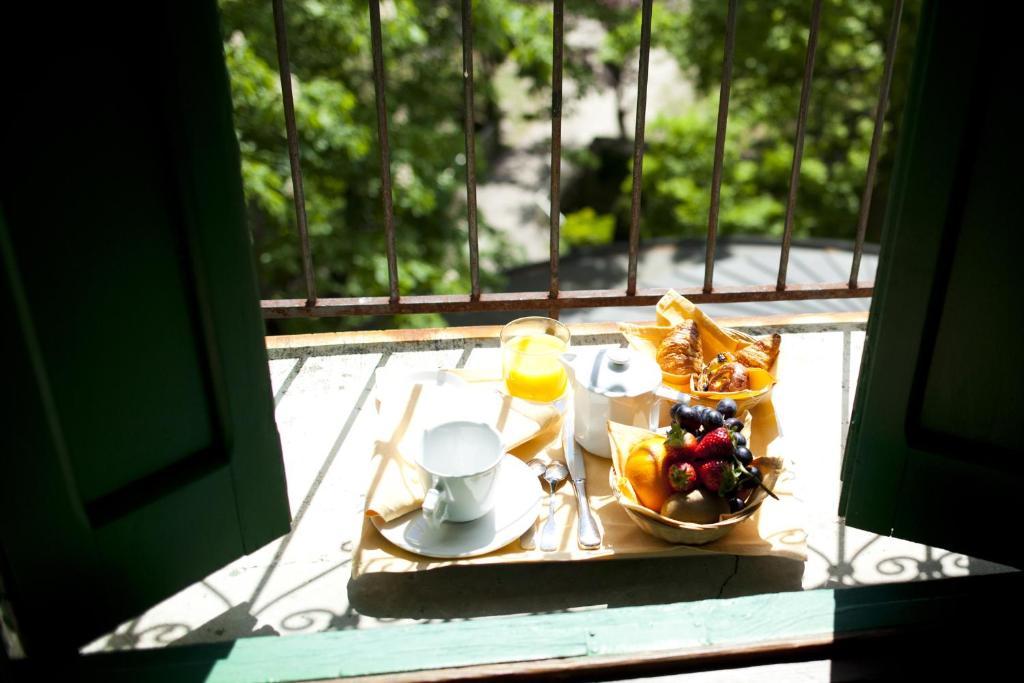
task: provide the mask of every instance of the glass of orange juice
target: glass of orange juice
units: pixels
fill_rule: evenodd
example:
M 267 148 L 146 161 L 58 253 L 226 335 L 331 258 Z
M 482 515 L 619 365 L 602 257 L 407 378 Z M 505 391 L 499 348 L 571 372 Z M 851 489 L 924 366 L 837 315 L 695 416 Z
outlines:
M 561 397 L 565 391 L 567 383 L 567 372 L 558 357 L 568 349 L 570 338 L 569 329 L 559 321 L 546 317 L 532 316 L 514 320 L 503 327 L 500 338 L 502 355 L 503 378 L 510 395 L 537 402 L 551 402 Z

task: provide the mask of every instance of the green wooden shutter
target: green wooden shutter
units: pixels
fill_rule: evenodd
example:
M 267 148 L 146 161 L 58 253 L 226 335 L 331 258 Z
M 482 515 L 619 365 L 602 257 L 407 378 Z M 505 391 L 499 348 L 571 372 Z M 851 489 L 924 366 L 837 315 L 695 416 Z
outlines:
M 846 454 L 840 510 L 849 525 L 1019 566 L 1024 559 L 1017 526 L 1021 485 L 1021 410 L 1024 406 L 1024 329 L 1021 300 L 1024 289 L 1024 245 L 1020 182 L 1022 105 L 1016 89 L 1023 64 L 1006 23 L 962 4 L 933 2 L 925 8 L 880 265 Z
M 22 25 L 46 28 L 46 48 L 57 52 L 55 60 L 4 61 L 13 68 L 4 139 L 0 302 L 9 319 L 7 364 L 15 382 L 4 394 L 4 441 L 0 479 L 0 552 L 6 585 L 30 656 L 49 651 L 67 652 L 229 562 L 288 531 L 290 521 L 241 186 L 240 164 L 214 2 L 135 4 L 131 15 L 103 4 L 74 9 L 44 8 Z

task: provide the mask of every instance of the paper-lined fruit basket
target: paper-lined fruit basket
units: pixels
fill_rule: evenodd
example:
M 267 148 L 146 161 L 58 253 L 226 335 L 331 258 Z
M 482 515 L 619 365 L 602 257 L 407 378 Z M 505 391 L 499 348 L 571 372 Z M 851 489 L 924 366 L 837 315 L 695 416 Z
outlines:
M 662 436 L 646 429 L 609 422 L 608 431 L 612 447 L 612 466 L 609 471 L 609 482 L 613 495 L 632 521 L 647 534 L 674 544 L 702 545 L 721 539 L 739 524 L 745 521 L 755 514 L 768 495 L 764 487 L 757 487 L 751 491 L 741 512 L 720 515 L 717 522 L 702 524 L 680 521 L 664 516 L 641 504 L 631 482 L 623 475 L 628 457 L 636 445 L 647 440 Z M 753 462 L 761 471 L 763 484 L 769 489 L 773 489 L 783 470 L 783 459 L 775 457 L 756 457 Z
M 657 361 L 662 368 L 664 383 L 676 389 L 689 393 L 695 402 L 711 407 L 724 398 L 731 398 L 737 403 L 739 414 L 744 413 L 768 398 L 776 382 L 774 374 L 778 350 L 781 339 L 777 334 L 762 338 L 754 337 L 738 330 L 721 327 L 695 305 L 677 292 L 669 290 L 656 305 L 656 324 L 619 323 L 619 327 L 631 347 Z M 728 360 L 742 361 L 747 386 L 740 390 L 727 390 L 723 387 L 704 388 L 698 366 L 691 368 L 692 372 L 676 372 L 665 363 L 663 342 L 685 321 L 689 321 L 694 325 L 697 339 L 696 352 L 700 356 L 695 365 L 714 365 L 720 353 Z

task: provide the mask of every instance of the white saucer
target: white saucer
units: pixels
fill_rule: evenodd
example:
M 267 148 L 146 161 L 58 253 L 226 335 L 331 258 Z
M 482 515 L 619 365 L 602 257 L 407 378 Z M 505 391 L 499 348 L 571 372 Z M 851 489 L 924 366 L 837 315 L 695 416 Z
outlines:
M 507 453 L 500 464 L 495 485 L 497 487 L 495 509 L 477 520 L 462 523 L 444 522 L 436 529 L 429 526 L 418 509 L 390 522 L 383 522 L 380 517 L 373 517 L 373 523 L 385 538 L 397 546 L 415 554 L 437 558 L 461 558 L 482 555 L 501 548 L 517 539 L 533 525 L 538 515 L 538 506 L 542 493 L 538 480 L 521 460 Z

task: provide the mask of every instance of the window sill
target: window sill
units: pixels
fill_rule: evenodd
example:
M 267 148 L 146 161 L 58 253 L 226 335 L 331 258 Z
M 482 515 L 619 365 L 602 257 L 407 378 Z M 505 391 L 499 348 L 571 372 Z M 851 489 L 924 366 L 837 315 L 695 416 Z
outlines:
M 373 379 L 376 368 L 415 370 L 445 367 L 483 367 L 497 362 L 497 327 L 402 330 L 268 338 L 267 345 L 293 519 L 293 532 L 190 587 L 84 649 L 89 653 L 235 640 L 228 656 L 263 659 L 262 650 L 292 659 L 315 644 L 320 668 L 302 669 L 306 678 L 334 675 L 371 675 L 425 668 L 460 667 L 523 660 L 558 660 L 515 667 L 537 673 L 579 662 L 613 668 L 628 660 L 679 662 L 780 647 L 820 648 L 833 641 L 835 610 L 847 588 L 1011 571 L 961 555 L 845 527 L 836 515 L 842 448 L 860 361 L 865 314 L 856 313 L 727 320 L 724 324 L 758 332 L 782 330 L 784 339 L 774 400 L 786 439 L 787 455 L 798 463 L 799 491 L 806 507 L 809 556 L 807 563 L 756 557 L 709 556 L 586 563 L 462 568 L 348 580 L 348 566 L 362 508 L 362 477 L 353 475 L 353 466 L 370 450 Z M 621 341 L 613 324 L 574 325 L 575 344 L 607 344 Z M 674 624 L 670 636 L 657 629 L 642 638 L 620 635 L 652 620 Z M 737 630 L 736 613 L 766 615 Z M 247 636 L 305 634 L 302 638 L 244 640 Z M 444 649 L 444 639 L 481 645 Z M 515 642 L 518 631 L 531 637 Z

